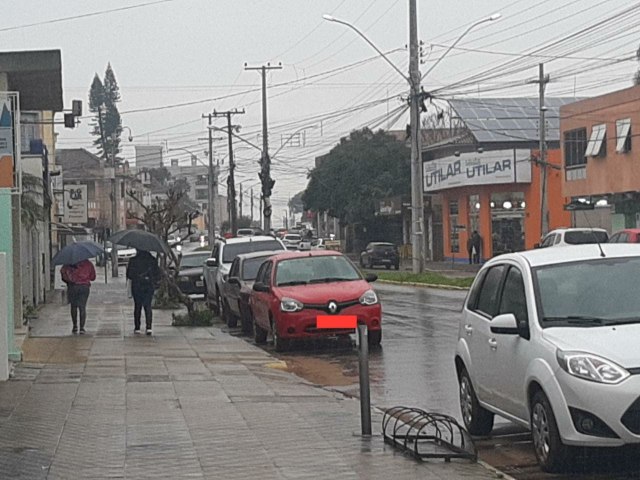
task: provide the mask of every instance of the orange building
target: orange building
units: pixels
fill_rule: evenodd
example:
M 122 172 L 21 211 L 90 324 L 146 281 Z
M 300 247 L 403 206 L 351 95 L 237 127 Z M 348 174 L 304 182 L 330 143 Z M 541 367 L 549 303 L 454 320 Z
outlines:
M 478 231 L 482 241 L 480 252 L 482 260 L 504 253 L 532 248 L 541 239 L 541 168 L 538 162 L 539 155 L 536 122 L 538 115 L 537 99 L 483 99 L 479 100 L 452 100 L 451 105 L 460 123 L 457 127 L 459 134 L 444 142 L 428 146 L 423 153 L 423 187 L 425 194 L 438 197 L 441 208 L 441 226 L 434 222 L 433 234 L 440 230 L 442 237 L 442 259 L 469 262 L 467 246 L 473 231 Z M 570 225 L 571 215 L 563 209 L 567 201 L 562 195 L 561 155 L 559 147 L 558 106 L 570 101 L 563 99 L 547 99 L 549 122 L 547 160 L 547 191 L 549 229 Z M 439 211 L 433 218 L 440 218 Z
M 600 215 L 590 214 L 592 225 L 614 231 L 626 228 L 640 228 L 640 168 L 636 162 L 640 145 L 637 138 L 640 124 L 640 85 L 584 100 L 563 106 L 560 111 L 564 174 L 563 179 L 563 194 L 575 202 L 579 200 L 595 206 L 602 206 Z M 576 224 L 587 216 L 587 212 L 576 212 Z

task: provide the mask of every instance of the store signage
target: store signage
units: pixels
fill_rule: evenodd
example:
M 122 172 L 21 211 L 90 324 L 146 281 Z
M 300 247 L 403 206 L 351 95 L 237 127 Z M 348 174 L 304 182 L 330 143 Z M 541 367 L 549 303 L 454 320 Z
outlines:
M 440 191 L 446 189 L 466 186 L 514 183 L 531 183 L 531 174 L 530 151 L 523 149 L 509 149 L 484 152 L 483 153 L 471 152 L 423 163 L 423 185 L 426 192 Z
M 9 94 L 3 93 L 0 96 L 0 187 L 13 187 L 14 157 L 13 147 L 14 143 L 14 123 L 11 105 L 11 99 Z
M 86 224 L 88 220 L 87 209 L 87 186 L 79 184 L 66 184 L 64 187 L 64 223 L 71 224 Z

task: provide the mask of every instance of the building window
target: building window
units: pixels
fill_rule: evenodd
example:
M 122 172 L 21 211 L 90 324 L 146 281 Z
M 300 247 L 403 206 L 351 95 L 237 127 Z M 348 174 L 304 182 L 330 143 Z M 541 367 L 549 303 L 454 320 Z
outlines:
M 586 157 L 585 153 L 587 148 L 587 136 L 585 128 L 579 128 L 581 129 L 571 130 L 564 133 L 564 144 L 565 166 L 570 167 L 584 165 L 586 164 Z
M 450 232 L 450 244 L 452 253 L 456 253 L 460 251 L 459 241 L 458 224 L 458 214 L 459 210 L 457 201 L 449 201 L 449 210 Z
M 479 225 L 479 214 L 481 205 L 480 204 L 480 199 L 479 195 L 469 195 L 469 231 L 471 232 L 480 230 Z
M 586 151 L 586 156 L 596 157 L 597 156 L 603 157 L 606 156 L 606 124 L 601 124 L 597 125 L 593 125 L 591 135 Z
M 208 190 L 201 189 L 197 189 L 195 193 L 195 200 L 207 200 L 208 198 Z
M 40 132 L 39 115 L 37 112 L 20 112 L 20 131 L 21 153 L 30 153 L 31 141 L 34 140 L 42 139 L 42 136 Z
M 631 120 L 627 118 L 627 119 L 616 120 L 616 130 L 617 136 L 616 151 L 619 153 L 626 153 L 631 151 Z

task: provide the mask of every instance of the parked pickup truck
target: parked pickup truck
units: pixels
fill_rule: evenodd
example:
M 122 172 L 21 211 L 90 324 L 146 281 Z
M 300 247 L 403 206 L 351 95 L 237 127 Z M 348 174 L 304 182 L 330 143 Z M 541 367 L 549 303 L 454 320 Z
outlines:
M 274 251 L 287 250 L 281 240 L 270 236 L 253 236 L 251 237 L 241 237 L 226 239 L 220 239 L 216 240 L 213 246 L 210 258 L 207 259 L 204 266 L 204 277 L 206 293 L 206 300 L 207 304 L 212 311 L 217 314 L 221 314 L 223 285 L 227 280 L 231 264 L 236 257 L 241 254 L 263 251 Z

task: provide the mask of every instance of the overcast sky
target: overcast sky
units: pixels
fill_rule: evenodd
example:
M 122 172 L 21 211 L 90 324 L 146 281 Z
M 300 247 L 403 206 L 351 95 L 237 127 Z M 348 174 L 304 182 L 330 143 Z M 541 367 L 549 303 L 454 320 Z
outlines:
M 324 154 L 352 129 L 364 127 L 403 129 L 408 119 L 400 96 L 407 93 L 406 81 L 349 28 L 321 19 L 325 12 L 358 26 L 404 72 L 408 64 L 408 0 L 163 0 L 24 0 L 4 2 L 0 22 L 0 44 L 3 50 L 61 49 L 65 104 L 70 107 L 71 99 L 82 99 L 88 114 L 87 92 L 96 71 L 102 78 L 107 62 L 111 62 L 121 89 L 123 125 L 130 127 L 135 140 L 124 147 L 124 157 L 132 160 L 134 144 L 162 144 L 169 149 L 188 149 L 205 161 L 207 130 L 201 114 L 243 107 L 246 113 L 233 118 L 246 140 L 261 146 L 260 73 L 243 69 L 246 61 L 251 66 L 282 63 L 282 70 L 274 70 L 268 75 L 269 97 L 270 151 L 274 158 L 274 224 L 279 224 L 288 198 L 306 186 L 306 172 L 317 155 Z M 442 100 L 454 96 L 491 97 L 536 96 L 538 86 L 524 82 L 537 76 L 537 63 L 544 61 L 551 78 L 547 96 L 590 96 L 630 86 L 638 62 L 632 59 L 640 41 L 640 9 L 632 9 L 638 2 L 619 0 L 418 0 L 419 36 L 424 43 L 424 73 L 471 24 L 500 11 L 502 19 L 476 26 L 423 81 L 424 90 L 435 91 Z M 257 161 L 260 152 L 245 144 L 237 143 L 238 181 L 258 195 Z M 92 148 L 87 118 L 75 131 L 60 129 L 58 148 Z M 216 154 L 226 167 L 226 143 L 217 132 Z M 185 150 L 165 152 L 166 158 L 178 158 L 186 162 L 189 155 Z

